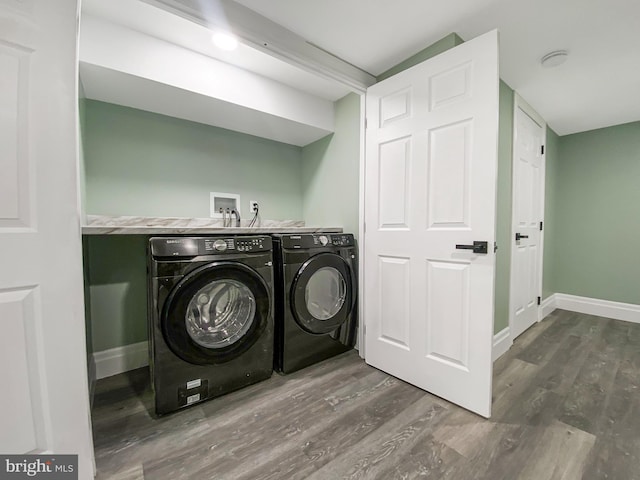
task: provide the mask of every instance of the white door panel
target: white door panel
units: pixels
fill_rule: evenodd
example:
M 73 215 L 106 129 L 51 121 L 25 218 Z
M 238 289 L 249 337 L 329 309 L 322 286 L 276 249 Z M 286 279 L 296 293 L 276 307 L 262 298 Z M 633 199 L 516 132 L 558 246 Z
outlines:
M 29 187 L 29 164 L 27 137 L 21 130 L 19 126 L 27 124 L 28 118 L 26 90 L 19 87 L 28 81 L 29 65 L 31 58 L 30 49 L 22 45 L 6 44 L 0 43 L 0 83 L 3 87 L 0 91 L 0 142 L 2 146 L 2 153 L 0 157 L 0 212 L 0 228 L 14 228 L 31 226 L 30 208 L 32 203 L 31 198 L 32 191 Z
M 77 178 L 77 38 L 78 6 L 76 0 L 0 0 L 0 380 L 3 390 L 0 400 L 0 453 L 21 454 L 41 452 L 79 455 L 80 478 L 88 478 L 93 474 L 84 328 L 80 222 Z
M 380 330 L 377 336 L 384 341 L 404 349 L 408 349 L 411 330 L 410 319 L 410 258 L 404 258 L 379 256 L 379 268 L 380 288 L 379 292 L 380 308 Z
M 541 148 L 544 143 L 546 125 L 521 98 L 517 97 L 515 107 L 514 151 L 513 172 L 513 197 L 512 264 L 510 314 L 511 336 L 515 339 L 538 320 L 538 298 L 541 294 L 541 267 L 542 258 L 540 222 L 543 218 L 544 156 Z M 522 235 L 520 239 L 516 241 L 516 234 Z
M 34 418 L 38 412 L 34 412 L 32 389 L 38 388 L 39 382 L 30 373 L 33 369 L 29 362 L 27 338 L 32 335 L 34 328 L 34 314 L 35 310 L 34 299 L 36 294 L 32 288 L 0 290 L 0 317 L 2 324 L 0 328 L 0 365 L 12 367 L 3 369 L 0 378 L 2 385 L 12 386 L 4 391 L 3 406 L 11 406 L 12 410 L 3 415 L 2 426 L 2 432 L 11 432 L 11 435 L 3 435 L 0 439 L 0 451 L 19 453 L 26 452 L 36 449 L 38 444 L 36 428 Z
M 494 258 L 498 91 L 497 32 L 491 32 L 370 87 L 367 93 L 367 117 L 365 177 L 364 306 L 366 357 L 368 363 L 484 416 L 490 416 Z M 457 244 L 471 244 L 475 241 L 487 241 L 488 254 L 456 249 Z
M 378 167 L 380 174 L 379 190 L 380 194 L 378 225 L 380 229 L 405 229 L 409 228 L 408 218 L 410 210 L 410 165 L 411 147 L 410 138 L 406 137 L 384 143 L 379 145 L 379 163 Z

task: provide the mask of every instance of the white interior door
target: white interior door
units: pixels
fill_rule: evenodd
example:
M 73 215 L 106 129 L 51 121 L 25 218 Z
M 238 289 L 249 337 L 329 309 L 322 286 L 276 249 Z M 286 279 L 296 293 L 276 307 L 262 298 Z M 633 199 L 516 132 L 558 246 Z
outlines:
M 79 478 L 90 478 L 93 474 L 86 359 L 80 220 L 78 195 L 77 92 L 77 34 L 78 8 L 76 0 L 0 0 L 0 386 L 0 452 L 4 454 L 45 453 L 79 455 Z
M 488 418 L 491 410 L 493 315 L 495 256 L 494 252 L 496 192 L 498 107 L 498 33 L 494 31 L 459 46 L 370 87 L 367 92 L 366 170 L 365 187 L 364 289 L 365 353 L 367 363 Z M 456 247 L 473 245 L 475 241 L 487 243 L 486 254 Z
M 512 260 L 511 266 L 510 313 L 510 333 L 513 340 L 538 321 L 538 300 L 541 296 L 542 240 L 541 224 L 544 210 L 544 155 L 542 147 L 546 137 L 546 125 L 539 115 L 516 94 L 514 113 L 513 196 Z

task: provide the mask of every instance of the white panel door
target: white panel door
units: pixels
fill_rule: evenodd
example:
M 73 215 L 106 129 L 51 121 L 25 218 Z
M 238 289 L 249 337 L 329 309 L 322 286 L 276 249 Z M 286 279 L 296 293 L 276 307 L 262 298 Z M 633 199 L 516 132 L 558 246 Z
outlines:
M 523 100 L 516 96 L 514 117 L 513 192 L 512 262 L 511 273 L 510 310 L 510 332 L 513 340 L 538 321 L 538 298 L 541 294 L 542 237 L 540 227 L 543 217 L 544 167 L 544 156 L 542 149 L 546 135 L 546 126 L 542 120 Z
M 367 115 L 365 181 L 364 291 L 365 353 L 367 363 L 487 418 L 491 410 L 495 212 L 497 157 L 498 94 L 498 37 L 495 31 L 472 40 L 370 87 L 367 92 Z M 485 254 L 455 247 L 473 245 L 475 241 L 487 242 L 488 248 Z
M 77 36 L 78 6 L 76 0 L 0 0 L 0 386 L 0 452 L 5 454 L 42 453 L 79 454 L 80 478 L 90 478 L 93 472 L 87 379 L 78 186 L 77 99 Z

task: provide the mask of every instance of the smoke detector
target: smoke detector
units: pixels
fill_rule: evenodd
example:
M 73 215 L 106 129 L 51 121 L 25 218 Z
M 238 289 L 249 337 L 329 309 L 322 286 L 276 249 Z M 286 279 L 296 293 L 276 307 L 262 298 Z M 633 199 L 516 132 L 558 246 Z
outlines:
M 549 53 L 545 55 L 541 58 L 541 63 L 542 67 L 547 68 L 551 68 L 556 67 L 564 63 L 568 56 L 568 51 L 564 50 L 557 50 Z

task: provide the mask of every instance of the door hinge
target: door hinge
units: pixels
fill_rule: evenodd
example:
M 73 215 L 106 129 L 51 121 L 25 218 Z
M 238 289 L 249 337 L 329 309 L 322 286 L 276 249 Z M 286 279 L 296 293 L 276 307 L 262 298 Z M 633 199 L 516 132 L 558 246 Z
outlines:
M 544 149 L 545 149 L 544 145 L 541 145 L 541 154 L 544 155 Z
M 540 221 L 539 226 L 539 230 L 542 231 L 543 229 L 543 221 Z
M 365 118 L 364 127 L 366 130 L 368 127 L 368 120 L 369 119 Z
M 537 305 L 541 305 L 541 298 L 539 295 L 537 298 Z

